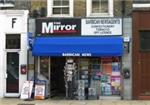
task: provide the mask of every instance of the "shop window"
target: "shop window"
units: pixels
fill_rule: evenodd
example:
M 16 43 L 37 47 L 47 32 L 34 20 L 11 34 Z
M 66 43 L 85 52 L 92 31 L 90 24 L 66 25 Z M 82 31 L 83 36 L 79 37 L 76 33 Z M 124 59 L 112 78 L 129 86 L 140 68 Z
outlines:
M 90 99 L 101 99 L 101 97 L 106 96 L 120 96 L 121 94 L 121 65 L 120 58 L 118 57 L 102 57 L 100 58 L 79 58 L 78 65 L 78 91 L 81 91 L 80 88 L 84 91 L 83 92 L 82 96 L 84 97 L 83 99 L 87 98 Z M 78 92 L 79 97 L 80 95 Z
M 68 17 L 73 16 L 73 0 L 48 0 L 48 16 L 52 16 L 56 17 L 54 16 L 60 17 L 64 17 L 64 16 Z
M 45 78 L 49 79 L 49 57 L 40 57 L 40 75 L 44 76 Z
M 88 18 L 90 16 L 107 16 L 107 17 L 109 16 L 113 16 L 113 0 L 87 0 L 87 8 L 86 9 Z
M 6 49 L 20 49 L 20 42 L 21 44 L 20 39 L 20 34 L 6 34 Z
M 150 31 L 140 31 L 140 50 L 143 51 L 150 51 Z
M 3 8 L 9 8 L 14 7 L 15 1 L 13 0 L 0 0 L 0 7 Z

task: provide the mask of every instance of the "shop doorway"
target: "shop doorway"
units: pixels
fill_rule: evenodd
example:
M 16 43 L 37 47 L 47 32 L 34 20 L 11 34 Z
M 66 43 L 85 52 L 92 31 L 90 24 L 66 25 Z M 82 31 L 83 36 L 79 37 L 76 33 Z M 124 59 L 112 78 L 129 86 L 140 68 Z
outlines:
M 61 99 L 65 98 L 65 87 L 64 74 L 63 69 L 64 71 L 64 67 L 66 60 L 66 58 L 64 57 L 51 57 L 50 59 L 51 63 L 50 67 L 51 65 L 50 80 L 50 95 L 52 99 Z
M 20 53 L 19 55 L 20 49 L 20 34 L 6 34 L 6 43 L 5 50 L 6 48 L 5 53 L 5 64 L 6 68 L 5 75 L 5 97 L 18 97 L 19 95 L 19 71 Z
M 7 52 L 7 71 L 6 86 L 6 93 L 11 93 L 9 94 L 14 93 L 19 93 L 19 56 L 18 52 Z

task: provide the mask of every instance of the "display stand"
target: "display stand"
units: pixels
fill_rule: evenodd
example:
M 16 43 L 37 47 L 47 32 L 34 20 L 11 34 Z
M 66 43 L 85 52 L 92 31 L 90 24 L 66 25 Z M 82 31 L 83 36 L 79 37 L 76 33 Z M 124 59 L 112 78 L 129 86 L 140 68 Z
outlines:
M 73 60 L 74 59 L 70 59 L 70 58 L 66 60 L 66 63 L 64 69 L 64 76 L 66 91 L 66 98 L 69 99 L 73 99 L 74 97 L 74 88 L 73 90 L 74 86 L 74 79 L 73 79 L 76 73 L 76 65 Z

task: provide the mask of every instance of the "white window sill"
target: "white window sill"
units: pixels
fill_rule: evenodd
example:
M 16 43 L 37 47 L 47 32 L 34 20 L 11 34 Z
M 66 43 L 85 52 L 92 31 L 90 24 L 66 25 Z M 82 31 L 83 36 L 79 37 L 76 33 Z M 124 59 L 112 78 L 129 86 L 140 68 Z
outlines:
M 14 5 L 12 4 L 4 4 L 0 3 L 0 7 L 2 8 L 3 7 L 14 7 Z
M 112 17 L 114 16 L 108 13 L 93 13 L 88 16 L 86 17 Z
M 61 17 L 59 18 L 68 17 L 74 17 L 70 15 L 51 15 L 46 17 Z
M 133 4 L 133 8 L 139 8 L 150 7 L 150 3 L 146 3 L 148 4 Z

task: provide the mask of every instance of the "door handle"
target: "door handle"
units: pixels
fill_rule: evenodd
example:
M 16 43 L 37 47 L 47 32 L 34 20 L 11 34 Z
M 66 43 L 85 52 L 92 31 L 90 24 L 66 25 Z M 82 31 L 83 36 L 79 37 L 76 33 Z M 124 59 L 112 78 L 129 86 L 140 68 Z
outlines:
M 141 61 L 136 62 L 139 64 L 141 64 Z
M 7 72 L 6 74 L 5 72 L 5 78 L 9 77 L 8 76 Z

